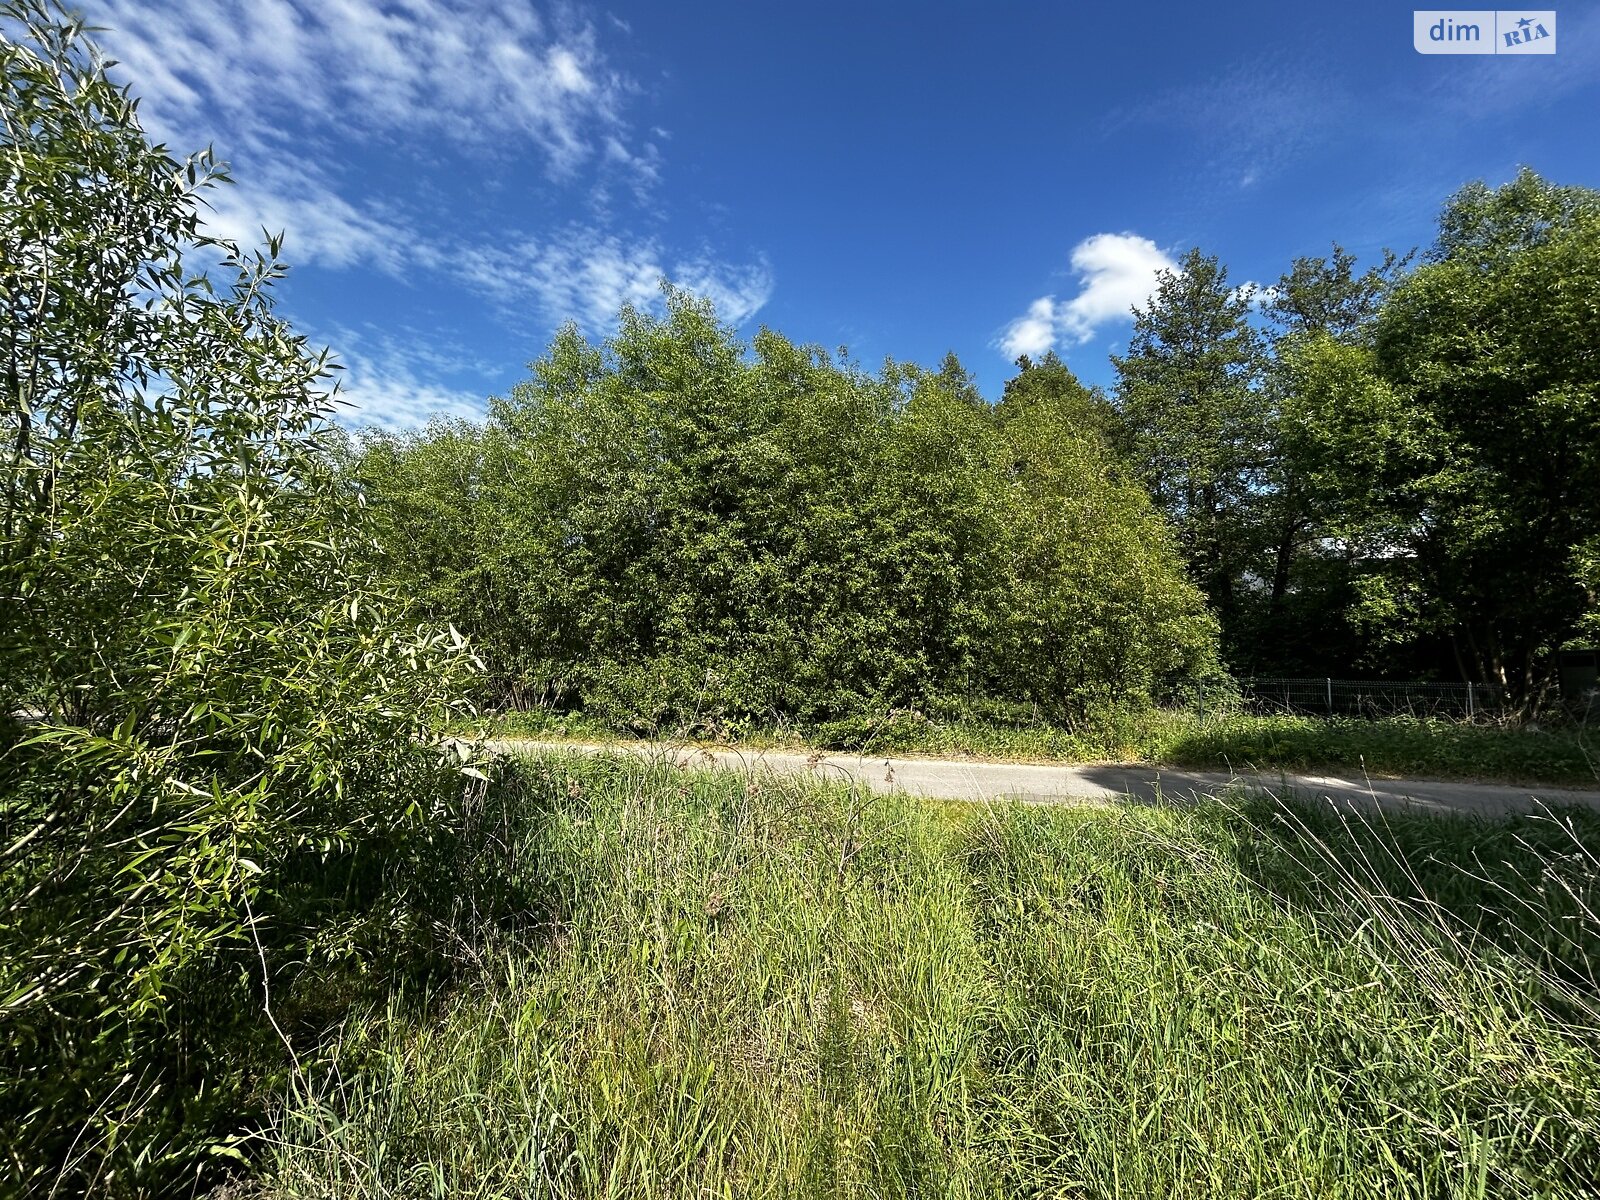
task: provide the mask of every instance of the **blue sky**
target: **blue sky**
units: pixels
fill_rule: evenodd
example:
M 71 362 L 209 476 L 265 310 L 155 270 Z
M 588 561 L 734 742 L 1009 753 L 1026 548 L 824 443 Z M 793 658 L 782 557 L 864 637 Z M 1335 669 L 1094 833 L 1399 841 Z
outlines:
M 1559 6 L 1555 56 L 1419 56 L 1412 47 L 1412 8 L 1383 3 L 1079 4 L 549 4 L 510 0 L 87 0 L 84 10 L 143 103 L 145 125 L 179 151 L 212 142 L 240 182 L 217 196 L 211 224 L 231 237 L 283 230 L 292 273 L 280 292 L 283 312 L 346 365 L 344 389 L 360 420 L 407 427 L 438 413 L 473 415 L 520 378 L 565 319 L 603 337 L 622 302 L 656 305 L 660 276 L 706 294 L 747 334 L 763 324 L 875 366 L 886 356 L 933 365 L 953 349 L 996 399 L 1018 351 L 1054 348 L 1086 382 L 1112 383 L 1108 356 L 1126 345 L 1129 307 L 1148 294 L 1157 269 L 1195 245 L 1224 259 L 1234 280 L 1274 281 L 1296 255 L 1326 253 L 1332 239 L 1365 257 L 1427 243 L 1443 198 L 1471 178 L 1503 183 L 1523 163 L 1556 181 L 1600 187 L 1600 4 Z

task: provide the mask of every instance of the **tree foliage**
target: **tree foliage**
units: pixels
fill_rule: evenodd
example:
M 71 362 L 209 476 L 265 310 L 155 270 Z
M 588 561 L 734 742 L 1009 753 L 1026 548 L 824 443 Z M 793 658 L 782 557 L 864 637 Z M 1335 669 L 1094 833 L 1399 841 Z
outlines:
M 1439 238 L 1422 265 L 1401 279 L 1357 290 L 1356 320 L 1300 325 L 1278 343 L 1278 374 L 1285 400 L 1282 452 L 1294 466 L 1315 531 L 1342 548 L 1351 567 L 1349 613 L 1375 648 L 1392 652 L 1432 637 L 1448 648 L 1451 674 L 1500 685 L 1529 703 L 1540 703 L 1553 679 L 1553 651 L 1578 634 L 1593 611 L 1592 547 L 1600 533 L 1600 484 L 1596 475 L 1600 427 L 1600 192 L 1552 185 L 1527 170 L 1501 189 L 1471 184 L 1452 197 L 1441 214 Z
M 1600 192 L 1552 186 L 1528 171 L 1495 192 L 1469 186 L 1448 202 L 1431 260 L 1396 290 L 1377 323 L 1377 370 L 1404 394 L 1414 442 L 1421 450 L 1401 486 L 1380 491 L 1370 499 L 1375 519 L 1403 525 L 1413 579 L 1430 603 L 1418 614 L 1442 624 L 1475 677 L 1504 684 L 1531 698 L 1546 680 L 1549 654 L 1574 633 L 1588 604 L 1574 555 L 1600 535 Z
M 1592 636 L 1600 504 L 1596 490 L 1597 425 L 1600 192 L 1551 184 L 1527 170 L 1501 188 L 1472 183 L 1448 200 L 1436 241 L 1419 267 L 1390 251 L 1365 271 L 1336 243 L 1330 256 L 1297 258 L 1252 317 L 1247 289 L 1231 289 L 1217 260 L 1192 251 L 1136 316 L 1128 355 L 1117 359 L 1120 443 L 1178 532 L 1191 569 L 1219 616 L 1225 658 L 1234 669 L 1270 673 L 1439 673 L 1497 685 L 1534 707 L 1548 700 L 1558 648 L 1578 636 Z
M 1261 310 L 1267 321 L 1268 359 L 1262 376 L 1269 435 L 1261 492 L 1254 509 L 1258 555 L 1253 571 L 1258 582 L 1238 616 L 1236 669 L 1290 674 L 1345 673 L 1373 651 L 1389 656 L 1384 674 L 1409 670 L 1394 661 L 1393 627 L 1363 620 L 1371 611 L 1359 605 L 1358 590 L 1365 577 L 1361 547 L 1338 522 L 1326 489 L 1339 483 L 1320 461 L 1320 429 L 1303 404 L 1306 376 L 1322 353 L 1339 354 L 1339 347 L 1370 346 L 1374 319 L 1410 257 L 1385 250 L 1379 264 L 1358 272 L 1356 256 L 1335 243 L 1329 256 L 1300 256 L 1265 295 Z M 1336 420 L 1361 419 L 1366 411 L 1359 405 L 1331 416 Z
M 1068 718 L 1100 699 L 1147 696 L 1167 678 L 1207 663 L 1211 629 L 1160 520 L 1136 485 L 1118 474 L 1094 424 L 1063 398 L 994 417 L 951 358 L 937 375 L 892 363 L 876 376 L 764 330 L 745 348 L 701 302 L 670 292 L 665 318 L 625 310 L 617 335 L 597 345 L 567 328 L 481 429 L 440 424 L 415 437 L 366 436 L 352 472 L 383 517 L 397 585 L 429 597 L 437 612 L 459 620 L 485 650 L 507 701 L 581 707 L 617 721 L 681 723 L 698 719 L 815 720 L 950 700 L 1004 698 Z
M 1160 508 L 1173 523 L 1193 575 L 1228 632 L 1237 630 L 1242 585 L 1255 557 L 1259 507 L 1269 452 L 1270 422 L 1260 379 L 1263 362 L 1262 341 L 1249 319 L 1252 287 L 1230 287 L 1224 266 L 1196 249 L 1189 252 L 1176 269 L 1160 272 L 1155 293 L 1144 307 L 1134 309 L 1135 324 L 1127 355 L 1111 359 L 1118 372 L 1117 404 L 1129 457 Z
M 276 242 L 254 254 L 199 234 L 204 191 L 226 178 L 206 153 L 179 162 L 144 137 L 130 95 L 113 86 L 81 26 L 40 1 L 16 0 L 0 9 L 0 307 L 4 516 L 0 552 L 0 712 L 6 725 L 0 777 L 0 1002 L 7 1033 L 0 1055 L 0 1169 L 26 1189 L 154 1188 L 167 1170 L 189 1170 L 213 1134 L 239 1069 L 214 1056 L 213 1033 L 233 1020 L 264 1025 L 269 946 L 285 946 L 308 870 L 363 852 L 401 858 L 423 845 L 459 792 L 457 772 L 425 741 L 460 697 L 470 656 L 459 634 L 422 629 L 368 574 L 365 523 L 328 459 L 327 363 L 272 312 L 272 285 L 283 273 Z

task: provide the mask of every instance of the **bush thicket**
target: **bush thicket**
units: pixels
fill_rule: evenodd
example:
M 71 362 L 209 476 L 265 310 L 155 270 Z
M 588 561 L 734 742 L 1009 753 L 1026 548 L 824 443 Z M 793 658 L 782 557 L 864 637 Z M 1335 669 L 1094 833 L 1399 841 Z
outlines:
M 486 425 L 442 421 L 415 435 L 364 434 L 353 449 L 349 473 L 380 516 L 385 561 L 394 583 L 473 635 L 504 703 L 584 709 L 620 723 L 816 720 L 889 709 L 1002 700 L 1070 721 L 1105 703 L 1136 701 L 1214 664 L 1214 624 L 1185 574 L 1168 529 L 1138 484 L 1125 476 L 1099 431 L 1105 413 L 1058 362 L 1029 369 L 994 411 L 939 374 L 889 362 L 877 376 L 764 329 L 745 347 L 703 302 L 669 290 L 665 316 L 625 310 L 615 336 L 597 344 L 566 328 L 509 397 L 493 401 Z
M 0 563 L 0 1023 L 0 1172 L 22 1191 L 160 1190 L 227 1147 L 249 1084 L 250 1056 L 222 1050 L 269 1029 L 271 986 L 306 949 L 294 947 L 320 891 L 359 861 L 397 866 L 425 855 L 462 795 L 460 765 L 427 743 L 458 706 L 471 658 L 459 633 L 422 628 L 369 576 L 366 519 L 331 468 L 326 364 L 271 309 L 278 246 L 253 254 L 199 235 L 204 190 L 225 178 L 205 153 L 180 163 L 143 135 L 132 99 L 112 84 L 80 25 L 42 1 L 20 0 L 0 8 L 0 432 L 5 454 Z

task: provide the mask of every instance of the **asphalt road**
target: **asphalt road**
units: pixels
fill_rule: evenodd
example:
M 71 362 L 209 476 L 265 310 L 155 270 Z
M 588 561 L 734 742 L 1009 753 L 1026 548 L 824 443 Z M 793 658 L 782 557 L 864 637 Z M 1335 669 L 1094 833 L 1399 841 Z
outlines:
M 671 761 L 683 767 L 714 767 L 759 772 L 808 773 L 854 780 L 878 792 L 901 790 L 930 797 L 971 801 L 1011 799 L 1040 803 L 1172 802 L 1219 792 L 1231 786 L 1325 798 L 1347 807 L 1499 816 L 1570 804 L 1600 809 L 1600 791 L 1432 780 L 1367 779 L 1358 775 L 1316 775 L 1275 772 L 1199 772 L 1133 764 L 1080 765 L 995 763 L 978 761 L 743 750 L 711 750 L 667 744 L 629 743 L 611 745 L 495 740 L 489 744 L 504 751 L 550 750 L 629 753 Z

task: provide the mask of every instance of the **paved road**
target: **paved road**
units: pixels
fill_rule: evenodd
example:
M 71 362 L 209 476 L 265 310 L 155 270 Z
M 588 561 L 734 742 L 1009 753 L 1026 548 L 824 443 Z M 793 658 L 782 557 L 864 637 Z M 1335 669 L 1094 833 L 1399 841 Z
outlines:
M 638 743 L 609 745 L 497 740 L 490 744 L 504 750 L 620 751 L 672 761 L 684 766 L 717 766 L 741 770 L 812 773 L 853 779 L 877 791 L 902 790 L 931 797 L 973 801 L 1011 799 L 1045 803 L 1133 801 L 1152 803 L 1215 793 L 1233 785 L 1326 798 L 1347 806 L 1496 816 L 1570 804 L 1600 809 L 1600 791 L 1443 781 L 1367 779 L 1360 776 L 1309 775 L 1274 772 L 1201 772 L 1122 764 L 1097 765 L 1019 764 L 956 760 L 741 750 L 711 751 L 677 745 Z

